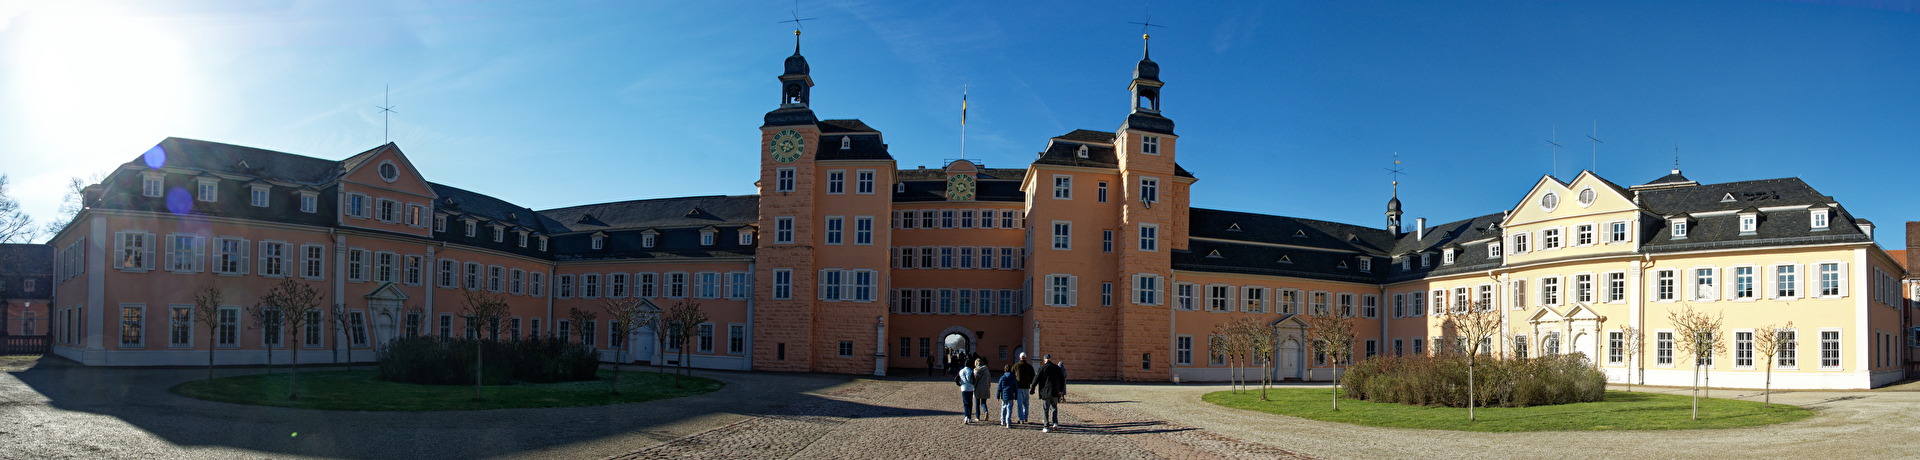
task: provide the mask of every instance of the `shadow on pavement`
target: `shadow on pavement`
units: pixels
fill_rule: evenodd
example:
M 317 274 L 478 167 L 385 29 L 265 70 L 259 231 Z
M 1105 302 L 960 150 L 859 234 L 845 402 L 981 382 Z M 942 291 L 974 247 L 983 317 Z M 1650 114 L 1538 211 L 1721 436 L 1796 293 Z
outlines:
M 1062 425 L 1052 429 L 1056 432 L 1076 434 L 1111 435 L 1126 435 L 1181 432 L 1194 430 L 1194 428 L 1174 426 L 1162 421 L 1141 421 L 1110 423 L 1088 423 L 1068 425 Z

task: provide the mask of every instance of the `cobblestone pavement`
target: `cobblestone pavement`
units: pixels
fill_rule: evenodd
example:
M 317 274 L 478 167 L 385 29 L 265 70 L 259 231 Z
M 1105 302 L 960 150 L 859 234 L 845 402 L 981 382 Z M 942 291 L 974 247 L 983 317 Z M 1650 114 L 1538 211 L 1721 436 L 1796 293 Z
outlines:
M 1116 408 L 1132 401 L 1089 399 L 1071 394 L 1068 403 L 1062 405 L 1061 427 L 1045 434 L 1036 423 L 1009 429 L 998 426 L 998 400 L 990 401 L 993 423 L 962 424 L 957 387 L 944 379 L 936 381 L 864 380 L 822 390 L 814 398 L 763 416 L 746 419 L 714 430 L 627 454 L 618 458 L 932 458 L 960 456 L 990 458 L 1303 458 L 1289 451 L 1235 440 L 1168 421 L 1140 417 L 1137 412 Z M 1032 399 L 1031 421 L 1039 421 L 1039 399 Z

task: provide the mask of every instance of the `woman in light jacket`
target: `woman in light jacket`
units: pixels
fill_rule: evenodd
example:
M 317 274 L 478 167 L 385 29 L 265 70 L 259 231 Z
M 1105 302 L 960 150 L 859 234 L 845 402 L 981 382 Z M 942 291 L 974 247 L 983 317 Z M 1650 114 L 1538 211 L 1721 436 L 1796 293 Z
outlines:
M 976 420 L 987 421 L 989 417 L 988 402 L 992 395 L 993 376 L 984 358 L 975 358 L 974 365 L 972 369 L 975 390 L 974 395 L 978 416 Z

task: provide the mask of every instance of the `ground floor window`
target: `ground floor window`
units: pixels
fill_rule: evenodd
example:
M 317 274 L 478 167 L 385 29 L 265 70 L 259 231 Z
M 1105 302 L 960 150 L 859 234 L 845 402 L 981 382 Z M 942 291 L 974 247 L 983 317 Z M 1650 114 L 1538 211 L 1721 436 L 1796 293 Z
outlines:
M 1176 336 L 1176 364 L 1181 365 L 1192 365 L 1193 338 L 1190 336 Z
M 849 357 L 853 356 L 853 342 L 849 341 L 841 341 L 839 344 L 839 356 L 844 357 Z

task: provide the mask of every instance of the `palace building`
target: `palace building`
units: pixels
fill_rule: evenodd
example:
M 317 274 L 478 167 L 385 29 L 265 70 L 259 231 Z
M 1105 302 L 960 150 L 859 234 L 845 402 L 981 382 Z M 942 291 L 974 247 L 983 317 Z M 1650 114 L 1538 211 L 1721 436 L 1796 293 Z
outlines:
M 1490 349 L 1507 357 L 1582 353 L 1615 382 L 1687 385 L 1692 361 L 1677 354 L 1668 312 L 1684 306 L 1723 315 L 1729 347 L 1714 359 L 1716 386 L 1759 387 L 1767 361 L 1753 353 L 1754 328 L 1792 323 L 1790 347 L 1772 361 L 1775 388 L 1870 388 L 1905 378 L 1911 357 L 1905 268 L 1873 243 L 1874 225 L 1796 178 L 1698 184 L 1678 172 L 1626 187 L 1586 171 L 1566 181 L 1544 176 L 1514 204 L 1490 204 L 1486 215 L 1404 229 L 1398 194 L 1386 203 L 1386 226 L 1360 226 L 1302 218 L 1189 207 L 1196 175 L 1179 165 L 1180 139 L 1162 103 L 1161 67 L 1143 54 L 1126 84 L 1134 103 L 1112 131 L 1076 130 L 1044 141 L 1031 165 L 1002 170 L 961 159 L 936 168 L 900 168 L 879 130 L 860 120 L 816 117 L 809 66 L 797 44 L 778 79 L 781 100 L 763 119 L 757 194 L 626 201 L 542 210 L 431 181 L 392 143 L 336 160 L 169 137 L 86 190 L 84 211 L 53 240 L 52 308 L 38 326 L 53 332 L 56 353 L 93 366 L 205 364 L 210 347 L 221 364 L 285 362 L 299 346 L 303 362 L 371 361 L 383 342 L 402 335 L 475 336 L 481 328 L 458 315 L 463 289 L 502 293 L 512 309 L 501 337 L 558 336 L 591 344 L 608 360 L 676 364 L 677 355 L 649 331 L 613 338 L 600 306 L 608 299 L 643 299 L 658 308 L 694 301 L 709 315 L 687 351 L 690 366 L 719 369 L 885 375 L 891 369 L 925 369 L 954 344 L 1001 364 L 1023 351 L 1064 359 L 1076 379 L 1224 381 L 1230 369 L 1211 344 L 1217 325 L 1246 316 L 1272 325 L 1278 343 L 1272 373 L 1279 379 L 1328 380 L 1332 367 L 1308 344 L 1306 316 L 1342 313 L 1357 318 L 1355 356 L 1450 353 L 1458 347 L 1441 322 L 1469 306 L 1499 309 L 1505 320 Z M 246 320 L 242 311 L 283 278 L 319 287 L 329 308 L 294 342 Z M 215 333 L 195 325 L 194 292 L 210 285 L 226 294 Z M 1644 345 L 1633 353 L 1625 325 L 1644 332 Z

